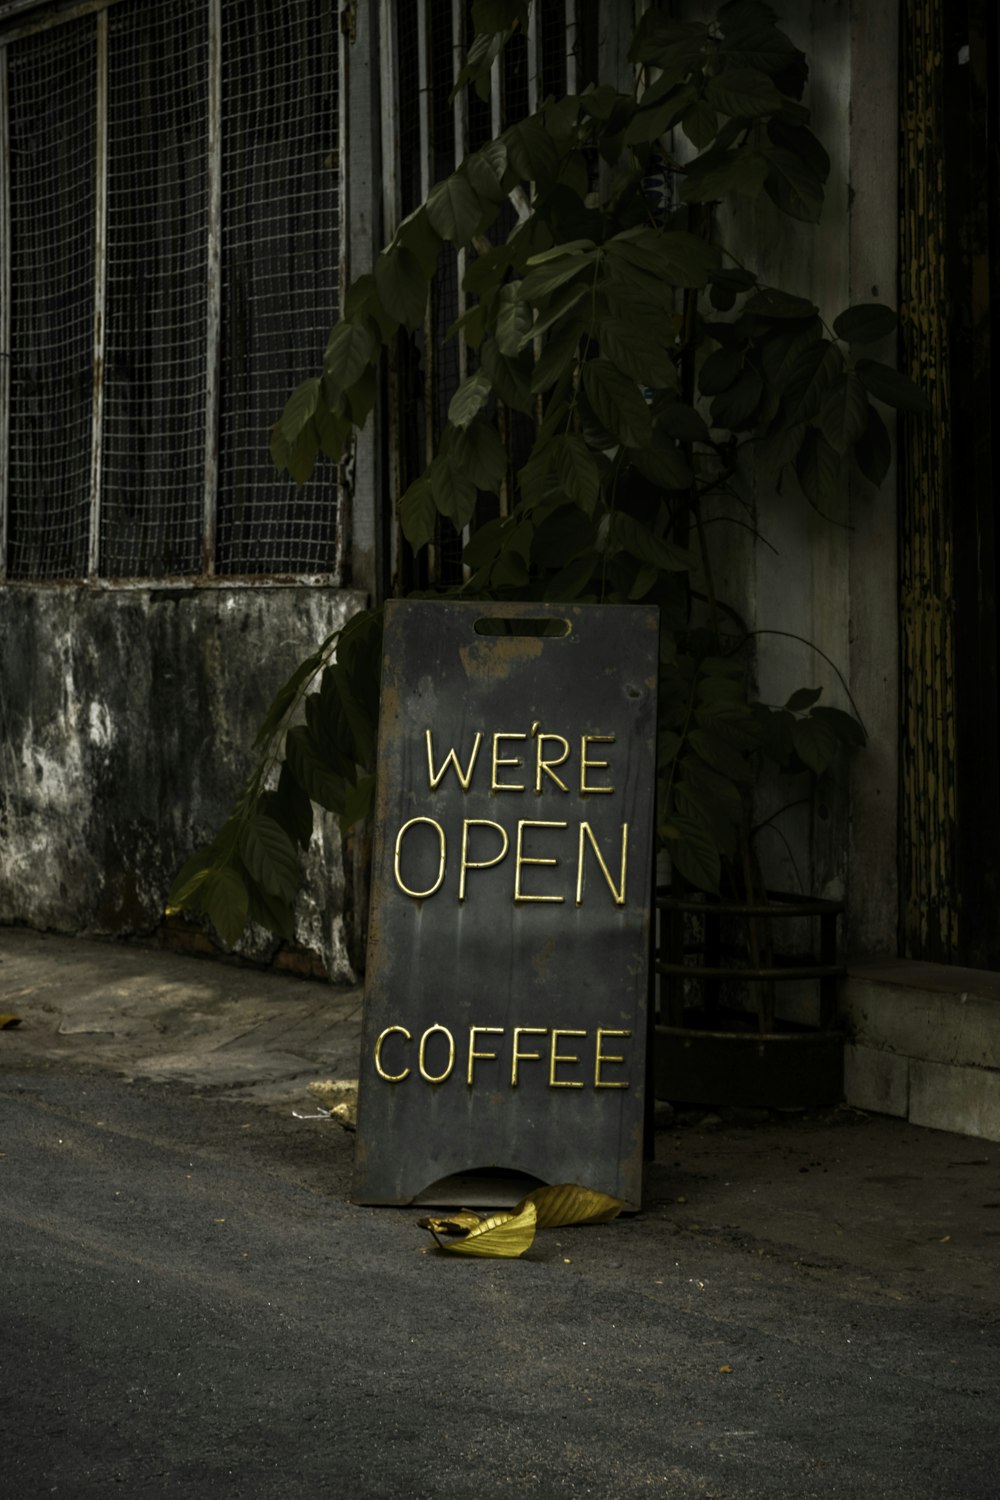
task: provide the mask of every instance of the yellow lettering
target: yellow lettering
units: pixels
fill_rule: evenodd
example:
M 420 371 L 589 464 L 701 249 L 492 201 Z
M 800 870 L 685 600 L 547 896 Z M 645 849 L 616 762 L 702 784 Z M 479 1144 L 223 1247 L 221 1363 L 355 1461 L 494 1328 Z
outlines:
M 435 1023 L 423 1033 L 420 1043 L 418 1059 L 419 1070 L 422 1077 L 430 1083 L 437 1084 L 446 1080 L 450 1075 L 454 1067 L 455 1057 L 455 1046 L 453 1034 L 445 1027 Z M 447 1064 L 443 1072 L 438 1075 L 431 1075 L 427 1070 L 425 1060 L 428 1039 L 435 1033 L 442 1033 L 448 1040 L 449 1051 Z
M 506 732 L 500 732 L 493 735 L 491 791 L 525 791 L 524 786 L 499 782 L 497 778 L 498 769 L 503 766 L 521 767 L 524 763 L 519 757 L 505 758 L 499 754 L 501 741 L 507 739 L 515 739 L 524 740 L 529 737 L 524 733 Z
M 374 1051 L 374 1063 L 376 1071 L 380 1077 L 387 1081 L 396 1082 L 404 1080 L 411 1072 L 408 1066 L 401 1073 L 393 1074 L 386 1071 L 382 1065 L 381 1056 L 383 1046 L 387 1038 L 393 1033 L 399 1033 L 408 1041 L 412 1039 L 410 1032 L 404 1026 L 394 1025 L 386 1028 L 381 1032 L 376 1041 Z
M 583 1037 L 587 1035 L 586 1030 L 564 1029 L 552 1029 L 551 1036 L 549 1078 L 549 1086 L 553 1088 L 560 1087 L 583 1088 L 583 1081 L 561 1080 L 556 1078 L 556 1068 L 559 1063 L 572 1064 L 579 1064 L 580 1060 L 576 1055 L 560 1054 L 557 1050 L 559 1038 L 563 1036 Z
M 493 1052 L 480 1052 L 475 1050 L 477 1034 L 494 1034 L 503 1035 L 504 1027 L 478 1026 L 472 1025 L 469 1032 L 469 1047 L 467 1073 L 467 1083 L 471 1087 L 474 1081 L 474 1061 L 479 1060 L 496 1060 L 497 1054 Z
M 439 768 L 435 771 L 433 759 L 432 731 L 428 728 L 425 732 L 429 785 L 432 790 L 437 788 L 451 765 L 463 790 L 468 792 L 478 753 L 483 736 L 481 731 L 477 731 L 467 765 L 463 772 L 454 746 L 449 749 Z
M 529 857 L 523 854 L 524 829 L 534 827 L 567 828 L 567 822 L 532 820 L 518 820 L 515 865 L 514 902 L 562 902 L 566 899 L 560 895 L 535 895 L 525 894 L 521 888 L 521 870 L 523 865 L 548 866 L 555 866 L 559 863 L 556 858 L 536 857 Z
M 622 823 L 621 861 L 619 885 L 616 887 L 598 845 L 592 829 L 587 821 L 582 821 L 580 825 L 578 851 L 578 866 L 576 890 L 576 905 L 581 906 L 583 897 L 585 839 L 589 839 L 592 848 L 616 905 L 623 906 L 626 900 L 626 881 L 628 834 L 628 823 Z
M 536 1035 L 543 1036 L 547 1034 L 547 1028 L 531 1027 L 515 1027 L 513 1034 L 513 1043 L 511 1077 L 511 1086 L 515 1088 L 518 1084 L 519 1062 L 526 1060 L 541 1060 L 541 1054 L 537 1052 L 522 1052 L 519 1048 L 519 1038 L 523 1035 Z
M 555 773 L 552 767 L 563 764 L 570 755 L 570 744 L 562 735 L 541 733 L 537 736 L 536 749 L 535 793 L 540 795 L 542 787 L 542 775 L 544 771 L 562 792 L 568 792 L 569 788 Z M 562 753 L 554 757 L 546 757 L 544 750 L 544 741 L 553 741 L 562 747 Z
M 407 821 L 400 829 L 396 837 L 394 855 L 394 874 L 398 886 L 406 894 L 419 900 L 432 896 L 440 887 L 444 879 L 446 859 L 446 842 L 444 830 L 434 819 L 423 817 L 416 817 Z M 438 834 L 440 849 L 439 868 L 437 878 L 433 885 L 424 891 L 414 890 L 405 885 L 401 875 L 401 855 L 404 836 L 415 824 L 425 824 L 434 828 Z
M 629 1088 L 629 1081 L 609 1082 L 603 1080 L 601 1074 L 603 1065 L 609 1063 L 622 1064 L 625 1060 L 623 1056 L 603 1053 L 602 1042 L 605 1037 L 617 1037 L 628 1038 L 632 1035 L 631 1030 L 622 1030 L 598 1028 L 596 1034 L 594 1082 L 594 1088 Z
M 611 794 L 615 789 L 611 786 L 594 786 L 587 784 L 587 770 L 609 769 L 609 761 L 589 759 L 587 753 L 588 744 L 597 743 L 614 743 L 615 735 L 583 735 L 581 741 L 580 794 Z
M 470 869 L 485 869 L 499 864 L 507 854 L 509 846 L 509 838 L 504 828 L 494 821 L 486 819 L 464 819 L 463 824 L 458 899 L 464 902 L 466 890 L 466 872 Z M 494 858 L 481 861 L 472 861 L 468 859 L 468 833 L 471 826 L 492 827 L 502 836 L 502 846 L 500 851 Z

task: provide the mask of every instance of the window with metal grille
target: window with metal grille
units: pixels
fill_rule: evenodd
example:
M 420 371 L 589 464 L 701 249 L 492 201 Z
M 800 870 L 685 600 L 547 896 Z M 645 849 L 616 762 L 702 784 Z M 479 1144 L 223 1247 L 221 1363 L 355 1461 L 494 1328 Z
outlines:
M 515 34 L 493 66 L 490 98 L 485 102 L 470 88 L 451 98 L 454 81 L 474 34 L 470 0 L 381 0 L 383 209 L 386 238 L 427 194 L 433 184 L 452 172 L 466 154 L 537 110 L 547 96 L 577 91 L 593 79 L 597 53 L 598 7 L 579 0 L 533 0 L 526 30 Z M 433 455 L 452 396 L 468 370 L 469 352 L 464 342 L 446 338 L 446 331 L 467 306 L 463 281 L 468 250 L 443 246 L 422 332 L 390 351 L 390 399 L 387 405 L 389 480 L 392 494 L 401 494 Z M 446 582 L 461 576 L 461 538 L 450 535 L 428 552 L 426 578 L 404 580 Z M 525 420 L 500 408 L 495 417 L 512 455 L 523 463 L 528 437 Z M 517 224 L 516 209 L 509 205 L 490 235 L 497 242 Z
M 329 465 L 298 491 L 269 458 L 269 429 L 303 371 L 317 367 L 338 303 L 341 181 L 340 33 L 337 0 L 98 0 L 73 11 L 4 6 L 20 13 L 0 33 L 0 575 L 12 580 L 126 579 L 306 575 L 342 581 L 336 493 Z

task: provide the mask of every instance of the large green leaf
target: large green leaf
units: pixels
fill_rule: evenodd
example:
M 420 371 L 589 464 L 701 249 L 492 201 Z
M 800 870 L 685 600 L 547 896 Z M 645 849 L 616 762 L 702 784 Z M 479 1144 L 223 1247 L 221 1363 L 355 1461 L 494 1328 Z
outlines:
M 330 769 L 318 745 L 306 726 L 298 724 L 290 730 L 286 738 L 286 758 L 296 779 L 309 796 L 311 800 L 330 811 L 341 813 L 346 799 L 347 784 L 344 778 Z
M 714 139 L 718 131 L 718 115 L 716 110 L 706 99 L 698 99 L 685 110 L 681 118 L 681 127 L 684 134 L 697 150 L 707 147 Z
M 438 235 L 458 246 L 468 242 L 475 233 L 483 216 L 483 209 L 477 193 L 465 171 L 460 170 L 437 184 L 431 191 L 426 202 L 427 217 L 432 227 Z
M 625 145 L 641 145 L 657 139 L 674 126 L 682 117 L 686 118 L 697 102 L 697 91 L 693 85 L 675 84 L 671 92 L 665 99 L 646 104 L 644 98 L 625 131 L 623 139 Z
M 717 427 L 738 431 L 750 426 L 759 406 L 764 390 L 763 382 L 758 371 L 750 366 L 744 368 L 734 383 L 714 398 L 711 405 L 712 423 Z
M 497 395 L 509 408 L 529 414 L 533 412 L 533 399 L 529 384 L 533 367 L 530 350 L 526 350 L 515 358 L 505 356 L 492 338 L 485 338 L 480 352 L 482 367 L 490 378 Z
M 668 490 L 686 490 L 693 481 L 692 471 L 683 453 L 672 439 L 660 431 L 654 431 L 648 443 L 640 448 L 630 448 L 629 457 L 633 463 L 646 478 Z
M 721 858 L 719 848 L 712 834 L 700 823 L 688 818 L 674 816 L 660 828 L 664 848 L 677 870 L 697 888 L 712 893 L 718 892 L 721 873 Z
M 833 383 L 823 401 L 817 417 L 818 426 L 827 440 L 837 452 L 842 453 L 859 439 L 867 428 L 870 405 L 866 391 L 859 377 L 853 372 L 848 372 Z
M 701 289 L 706 285 L 709 274 L 720 266 L 721 254 L 718 248 L 699 236 L 680 230 L 659 231 L 646 227 L 638 227 L 621 233 L 607 242 L 604 250 L 611 260 L 624 260 L 636 269 L 675 286 Z
M 685 443 L 708 442 L 708 429 L 701 415 L 690 406 L 680 401 L 665 401 L 657 405 L 655 415 L 656 426 L 669 437 Z
M 532 257 L 528 264 L 531 268 L 523 280 L 520 294 L 535 305 L 575 277 L 585 272 L 591 272 L 597 253 L 596 248 L 584 249 L 562 246 L 553 258 Z
M 502 354 L 511 357 L 516 356 L 531 338 L 533 322 L 531 308 L 519 295 L 521 282 L 511 282 L 501 288 L 496 311 L 494 334 L 497 346 Z
M 426 476 L 420 476 L 407 490 L 399 502 L 399 519 L 404 536 L 414 550 L 418 550 L 434 539 L 438 511 L 431 485 Z
M 838 452 L 817 429 L 810 426 L 806 431 L 803 442 L 795 461 L 796 474 L 804 494 L 811 504 L 823 511 L 839 494 L 840 460 Z
M 495 493 L 507 472 L 507 454 L 496 428 L 482 416 L 475 418 L 465 431 L 454 433 L 451 450 L 453 464 L 475 487 Z
M 452 521 L 459 531 L 470 522 L 475 511 L 476 493 L 476 484 L 453 455 L 447 454 L 436 459 L 430 471 L 430 480 L 435 504 L 439 512 Z
M 583 382 L 587 396 L 599 420 L 607 430 L 627 446 L 638 447 L 648 442 L 652 431 L 650 412 L 636 383 L 605 358 L 590 360 L 584 367 Z
M 640 520 L 621 511 L 611 514 L 608 539 L 608 551 L 622 549 L 643 563 L 650 564 L 664 571 L 673 572 L 688 571 L 691 561 L 689 554 L 682 549 L 660 538 Z
M 707 765 L 732 780 L 750 785 L 755 779 L 753 769 L 748 763 L 739 749 L 733 747 L 727 739 L 707 728 L 696 727 L 689 732 L 687 741 Z
M 487 401 L 492 391 L 492 385 L 485 371 L 479 370 L 463 379 L 451 400 L 448 410 L 448 420 L 455 428 L 464 429 L 469 425 Z
M 694 717 L 698 728 L 706 730 L 725 741 L 738 750 L 748 750 L 756 748 L 759 743 L 759 733 L 750 710 L 745 704 L 706 702 L 696 708 Z
M 379 295 L 387 311 L 411 332 L 421 327 L 424 320 L 428 291 L 428 280 L 415 255 L 403 245 L 382 252 L 375 265 L 375 277 Z
M 257 923 L 290 944 L 295 941 L 295 922 L 293 905 L 282 898 L 273 895 L 251 881 L 248 888 L 248 916 L 251 921 Z
M 312 377 L 301 382 L 288 399 L 278 425 L 281 434 L 287 444 L 292 445 L 311 421 L 320 399 L 321 381 L 319 377 Z
M 722 348 L 708 355 L 701 367 L 698 376 L 698 384 L 701 394 L 705 396 L 713 396 L 729 388 L 738 377 L 743 367 L 743 352 L 735 348 Z
M 762 148 L 767 165 L 766 190 L 777 206 L 791 217 L 804 222 L 815 223 L 820 219 L 824 197 L 823 180 L 813 168 L 792 151 L 784 148 L 767 146 Z
M 298 857 L 294 845 L 285 831 L 274 819 L 259 813 L 251 816 L 243 826 L 240 842 L 240 853 L 253 880 L 267 892 L 289 903 L 293 901 L 299 888 L 300 876 Z
M 599 554 L 595 552 L 588 552 L 574 559 L 547 580 L 544 591 L 544 598 L 549 601 L 565 601 L 570 602 L 578 598 L 588 587 L 601 561 Z
M 704 93 L 707 103 L 728 116 L 751 119 L 777 112 L 783 105 L 782 97 L 772 79 L 766 74 L 752 68 L 729 68 L 709 79 Z
M 618 368 L 639 385 L 659 389 L 677 389 L 678 383 L 677 371 L 668 348 L 646 335 L 642 327 L 630 322 L 609 319 L 601 324 L 598 333 L 602 350 Z
M 884 403 L 904 412 L 917 415 L 927 414 L 931 409 L 929 398 L 913 381 L 895 369 L 881 362 L 868 359 L 858 360 L 855 367 L 858 375 L 870 393 Z
M 571 286 L 562 296 L 555 299 L 530 325 L 522 336 L 519 347 L 523 348 L 558 323 L 584 299 L 590 296 L 590 288 L 586 286 Z M 573 326 L 583 327 L 579 315 L 573 322 Z
M 202 902 L 203 908 L 215 926 L 223 940 L 230 946 L 235 946 L 244 931 L 248 915 L 249 899 L 247 888 L 240 874 L 229 864 L 216 871 L 202 889 Z
M 834 320 L 833 328 L 838 337 L 852 344 L 863 344 L 877 341 L 894 332 L 899 324 L 897 314 L 885 304 L 870 303 L 849 307 Z
M 744 302 L 743 309 L 744 315 L 762 316 L 775 319 L 802 319 L 814 317 L 818 311 L 816 305 L 808 299 L 787 293 L 775 287 L 762 287 Z
M 805 718 L 795 720 L 792 725 L 792 738 L 795 751 L 806 766 L 817 774 L 821 774 L 828 770 L 836 758 L 839 743 L 838 738 L 829 723 L 811 715 Z
M 789 424 L 798 424 L 809 421 L 817 415 L 829 389 L 844 371 L 844 360 L 840 349 L 828 340 L 822 339 L 805 346 L 797 356 L 784 382 L 783 405 L 786 419 Z
M 368 367 L 376 350 L 375 340 L 367 328 L 342 320 L 332 329 L 324 355 L 324 370 L 336 383 L 341 390 L 353 385 Z
M 210 877 L 217 864 L 217 860 L 214 850 L 210 847 L 199 851 L 185 862 L 174 878 L 165 905 L 165 914 L 169 916 L 176 914 L 185 907 L 198 905 L 197 898 L 201 889 Z
M 855 458 L 863 474 L 875 485 L 881 485 L 890 467 L 892 455 L 891 444 L 887 430 L 881 417 L 874 407 L 869 406 L 866 429 L 855 445 Z
M 767 6 L 759 6 L 760 13 L 757 18 L 747 17 L 738 26 L 725 21 L 725 36 L 719 51 L 719 61 L 727 68 L 750 68 L 773 77 L 783 72 L 794 59 L 797 49 L 790 39 L 775 27 Z
M 508 166 L 525 182 L 534 182 L 541 191 L 551 186 L 558 172 L 560 157 L 560 152 L 555 140 L 537 118 L 530 117 L 507 129 L 503 138 L 507 148 Z
M 721 199 L 731 193 L 754 199 L 764 187 L 768 174 L 768 162 L 757 148 L 749 146 L 736 151 L 711 153 L 694 161 L 688 169 L 688 173 L 681 187 L 680 195 L 683 202 L 706 203 Z
M 601 476 L 599 466 L 582 438 L 574 434 L 569 434 L 559 440 L 558 455 L 558 475 L 563 491 L 588 512 L 592 512 L 599 496 Z
M 269 801 L 263 810 L 267 811 L 278 821 L 288 834 L 296 840 L 302 849 L 307 848 L 311 840 L 313 828 L 312 805 L 306 793 L 296 780 L 286 761 L 282 766 L 276 790 L 269 794 Z
M 311 419 L 288 446 L 285 464 L 290 475 L 298 486 L 305 484 L 312 475 L 319 452 L 319 436 L 315 421 Z
M 571 366 L 577 354 L 583 331 L 581 324 L 574 324 L 569 328 L 549 337 L 541 354 L 534 367 L 530 382 L 530 393 L 536 394 L 549 390 Z
M 810 717 L 815 721 L 829 728 L 841 743 L 851 748 L 861 748 L 867 743 L 867 737 L 863 727 L 852 715 L 834 707 L 821 706 L 813 709 Z
M 506 149 L 500 141 L 492 143 L 500 148 L 501 156 L 495 158 L 482 149 L 469 156 L 464 164 L 464 169 L 471 185 L 482 204 L 492 207 L 501 207 L 508 197 L 502 185 L 502 179 L 506 166 Z

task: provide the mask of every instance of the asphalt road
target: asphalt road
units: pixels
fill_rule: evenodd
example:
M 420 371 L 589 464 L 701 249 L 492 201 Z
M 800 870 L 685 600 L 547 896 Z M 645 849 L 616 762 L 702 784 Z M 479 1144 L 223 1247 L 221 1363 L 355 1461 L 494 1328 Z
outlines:
M 197 1096 L 177 1085 L 126 1084 L 106 1074 L 39 1063 L 0 1075 L 0 1135 L 4 1281 L 1 1306 L 0 1492 L 9 1500 L 40 1496 L 397 1497 L 670 1497 L 674 1500 L 995 1500 L 1000 1491 L 1000 1381 L 995 1297 L 948 1288 L 917 1268 L 881 1274 L 787 1258 L 741 1232 L 704 1234 L 669 1194 L 669 1163 L 655 1179 L 647 1213 L 605 1226 L 545 1232 L 521 1261 L 480 1261 L 427 1252 L 415 1211 L 359 1208 L 346 1203 L 353 1138 L 329 1123 Z

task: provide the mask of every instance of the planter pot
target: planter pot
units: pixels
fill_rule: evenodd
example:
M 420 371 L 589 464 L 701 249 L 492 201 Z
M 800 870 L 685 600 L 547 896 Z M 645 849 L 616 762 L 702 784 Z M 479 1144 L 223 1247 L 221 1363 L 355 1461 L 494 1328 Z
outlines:
M 839 1031 L 784 1030 L 771 1033 L 707 1030 L 688 1027 L 656 1026 L 654 1037 L 654 1081 L 656 1097 L 678 1104 L 788 1108 L 837 1104 L 843 1097 L 844 1035 Z
M 836 1018 L 836 992 L 844 970 L 836 961 L 836 923 L 842 903 L 770 893 L 765 901 L 752 904 L 690 897 L 680 898 L 661 893 L 656 900 L 663 919 L 656 970 L 661 979 L 662 995 L 653 1048 L 653 1079 L 656 1097 L 678 1103 L 787 1108 L 830 1105 L 842 1099 L 844 1037 Z M 809 1027 L 776 1020 L 777 992 L 785 982 L 815 984 L 819 1000 L 819 1026 Z M 785 958 L 775 951 L 773 923 L 806 918 L 819 921 L 818 955 Z M 722 1000 L 729 985 L 755 992 L 757 1004 L 752 1010 L 727 1008 Z M 753 955 L 733 952 L 726 931 L 751 934 Z

